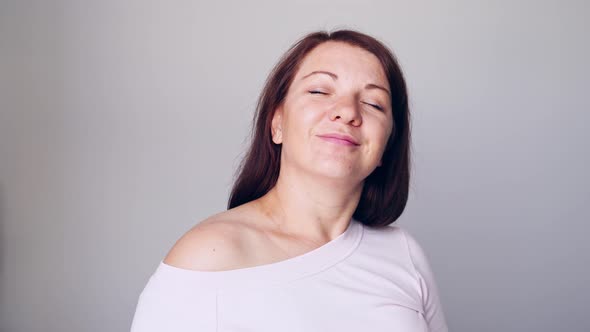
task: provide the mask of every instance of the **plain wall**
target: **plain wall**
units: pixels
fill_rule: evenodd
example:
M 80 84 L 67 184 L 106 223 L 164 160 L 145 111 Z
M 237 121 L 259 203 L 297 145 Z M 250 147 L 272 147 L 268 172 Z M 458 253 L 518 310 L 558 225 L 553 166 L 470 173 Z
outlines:
M 587 303 L 590 292 L 589 200 L 590 196 L 589 115 L 589 4 L 584 1 L 304 1 L 278 2 L 110 1 L 1 1 L 0 10 L 0 330 L 4 332 L 64 331 L 128 331 L 140 292 L 157 265 L 180 235 L 205 217 L 224 209 L 235 169 L 245 149 L 256 100 L 266 76 L 281 54 L 297 39 L 316 29 L 354 28 L 379 38 L 394 50 L 407 77 L 413 120 L 413 174 L 410 201 L 398 223 L 413 233 L 427 251 L 438 282 L 447 319 L 452 331 L 590 331 Z

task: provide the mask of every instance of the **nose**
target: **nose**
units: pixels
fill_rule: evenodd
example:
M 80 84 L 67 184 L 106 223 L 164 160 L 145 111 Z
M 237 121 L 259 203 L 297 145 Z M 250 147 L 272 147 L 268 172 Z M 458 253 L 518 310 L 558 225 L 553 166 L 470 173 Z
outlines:
M 331 121 L 341 121 L 346 124 L 349 124 L 355 126 L 360 126 L 362 123 L 362 119 L 360 109 L 360 104 L 356 97 L 342 97 L 332 108 L 329 115 Z

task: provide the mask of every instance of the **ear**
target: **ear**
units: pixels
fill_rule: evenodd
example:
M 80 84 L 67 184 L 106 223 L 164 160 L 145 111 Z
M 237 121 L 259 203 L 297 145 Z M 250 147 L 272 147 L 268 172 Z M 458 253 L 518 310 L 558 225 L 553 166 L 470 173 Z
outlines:
M 282 144 L 282 123 L 283 111 L 282 106 L 279 106 L 275 111 L 272 118 L 271 125 L 271 129 L 272 141 L 276 144 Z

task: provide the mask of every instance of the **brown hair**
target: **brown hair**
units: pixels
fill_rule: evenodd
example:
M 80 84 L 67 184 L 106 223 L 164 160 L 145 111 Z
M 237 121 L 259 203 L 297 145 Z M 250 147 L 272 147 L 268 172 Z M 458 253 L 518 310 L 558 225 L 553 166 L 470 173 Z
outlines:
M 270 74 L 259 98 L 254 118 L 251 145 L 238 170 L 238 175 L 231 192 L 228 203 L 229 209 L 259 198 L 265 194 L 275 185 L 279 175 L 281 146 L 273 143 L 271 136 L 271 121 L 275 111 L 284 100 L 294 77 L 303 58 L 318 45 L 328 41 L 343 42 L 369 51 L 380 60 L 390 85 L 393 121 L 393 129 L 383 154 L 382 165 L 374 170 L 365 180 L 362 194 L 353 217 L 366 225 L 375 227 L 388 225 L 396 221 L 405 208 L 408 196 L 410 176 L 410 136 L 408 99 L 406 85 L 402 72 L 392 52 L 384 45 L 373 37 L 356 31 L 346 30 L 339 30 L 331 33 L 323 31 L 311 33 L 294 44 L 283 56 Z

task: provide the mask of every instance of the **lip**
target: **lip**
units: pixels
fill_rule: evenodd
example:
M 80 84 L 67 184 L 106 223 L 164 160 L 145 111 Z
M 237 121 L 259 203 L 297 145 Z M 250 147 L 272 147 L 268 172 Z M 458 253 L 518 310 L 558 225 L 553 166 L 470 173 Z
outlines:
M 360 145 L 357 140 L 353 137 L 349 135 L 338 133 L 327 133 L 329 134 L 325 134 L 317 135 L 317 136 L 326 140 L 339 144 L 345 145 L 356 146 Z

